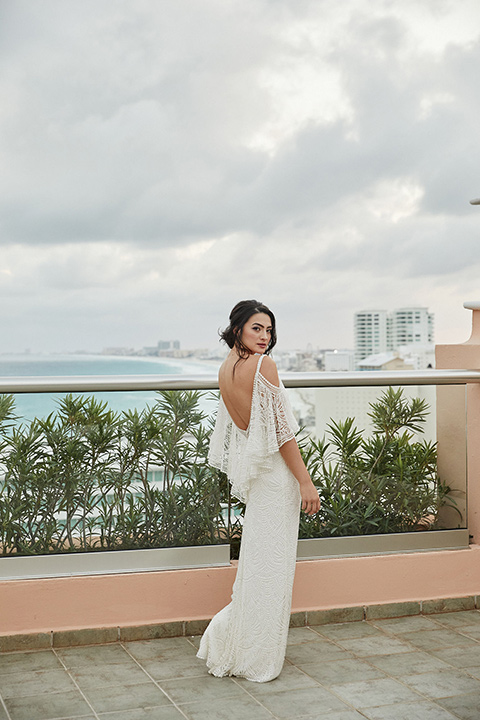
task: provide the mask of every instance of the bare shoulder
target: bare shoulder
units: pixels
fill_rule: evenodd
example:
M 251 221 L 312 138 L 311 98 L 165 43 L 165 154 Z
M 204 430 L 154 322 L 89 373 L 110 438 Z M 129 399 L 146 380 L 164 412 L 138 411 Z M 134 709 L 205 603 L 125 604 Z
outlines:
M 274 361 L 271 357 L 267 355 L 263 358 L 260 372 L 270 383 L 278 387 L 280 384 L 278 372 L 276 365 Z
M 222 364 L 219 370 L 219 379 L 220 389 L 222 393 L 235 387 L 241 390 L 250 388 L 253 384 L 253 379 L 255 372 L 257 360 L 254 356 L 239 360 L 237 356 L 231 353 Z

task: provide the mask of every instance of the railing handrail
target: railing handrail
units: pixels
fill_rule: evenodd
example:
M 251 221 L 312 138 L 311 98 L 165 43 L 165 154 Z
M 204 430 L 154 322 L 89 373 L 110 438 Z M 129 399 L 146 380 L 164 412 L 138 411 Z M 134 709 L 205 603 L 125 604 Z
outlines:
M 37 393 L 143 391 L 168 390 L 218 390 L 217 376 L 199 375 L 162 374 L 164 375 L 143 375 L 61 376 L 29 377 L 25 376 L 9 377 L 0 377 L 0 394 Z M 418 371 L 385 371 L 327 372 L 289 372 L 280 374 L 284 385 L 291 388 L 322 387 L 401 386 L 414 385 L 454 385 L 472 383 L 480 383 L 480 370 L 431 370 Z

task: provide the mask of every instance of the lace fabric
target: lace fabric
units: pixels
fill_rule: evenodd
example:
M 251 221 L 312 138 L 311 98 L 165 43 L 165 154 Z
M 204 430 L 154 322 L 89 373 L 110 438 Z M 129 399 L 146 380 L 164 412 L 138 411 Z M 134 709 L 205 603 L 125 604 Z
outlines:
M 210 450 L 210 463 L 226 472 L 232 484 L 232 494 L 246 502 L 239 561 L 231 602 L 212 619 L 201 640 L 198 657 L 206 660 L 210 673 L 216 676 L 235 675 L 257 682 L 266 682 L 278 676 L 283 666 L 288 632 L 295 565 L 301 497 L 298 483 L 286 465 L 278 449 L 294 436 L 297 428 L 283 386 L 276 387 L 260 374 L 261 356 L 255 373 L 250 423 L 246 431 L 240 430 L 233 422 L 221 400 Z
M 282 383 L 278 387 L 269 382 L 260 372 L 264 355 L 260 355 L 254 378 L 250 420 L 247 430 L 238 429 L 230 416 L 221 397 L 215 426 L 211 439 L 208 459 L 210 464 L 226 473 L 230 481 L 232 495 L 243 502 L 247 502 L 251 481 L 255 476 L 272 468 L 272 456 L 288 441 L 294 438 L 299 429 Z

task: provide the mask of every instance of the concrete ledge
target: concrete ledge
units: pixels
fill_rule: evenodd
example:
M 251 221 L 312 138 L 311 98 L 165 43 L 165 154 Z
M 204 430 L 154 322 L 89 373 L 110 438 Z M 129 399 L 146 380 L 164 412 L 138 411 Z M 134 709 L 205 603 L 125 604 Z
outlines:
M 423 602 L 402 602 L 400 603 L 395 603 L 371 605 L 366 607 L 366 619 L 368 620 L 416 615 L 423 613 Z
M 39 642 L 30 638 L 57 632 L 53 644 L 114 642 L 118 639 L 140 639 L 154 631 L 156 637 L 201 633 L 207 619 L 212 617 L 230 601 L 237 563 L 232 562 L 229 566 L 165 571 L 0 581 L 0 637 L 25 636 L 24 643 Z M 420 612 L 431 613 L 475 607 L 475 597 L 480 594 L 480 546 L 472 545 L 467 549 L 297 561 L 292 601 L 292 623 L 298 626 L 383 617 L 384 613 L 395 616 Z M 120 628 L 120 635 L 81 641 L 76 636 L 66 634 L 105 628 Z
M 449 598 L 438 600 L 427 600 L 422 602 L 422 614 L 431 614 L 469 610 L 476 608 L 476 598 L 480 596 L 473 597 L 468 595 L 467 597 Z
M 360 621 L 365 619 L 365 606 L 356 606 L 352 607 L 332 609 L 307 611 L 306 625 L 320 625 L 338 623 Z
M 122 627 L 90 628 L 81 630 L 55 631 L 48 633 L 17 634 L 0 636 L 0 652 L 25 651 L 45 649 L 56 647 L 69 647 L 166 638 L 171 637 L 201 635 L 211 620 L 207 618 L 201 620 L 161 623 L 150 625 Z M 480 609 L 480 595 L 460 598 L 442 598 L 434 600 L 341 608 L 291 613 L 290 627 L 302 627 L 419 615 L 424 615 Z

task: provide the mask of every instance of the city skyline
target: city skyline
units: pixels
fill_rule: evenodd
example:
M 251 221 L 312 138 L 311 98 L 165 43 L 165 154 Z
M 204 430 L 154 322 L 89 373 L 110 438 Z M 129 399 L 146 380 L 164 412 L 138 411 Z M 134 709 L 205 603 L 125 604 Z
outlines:
M 151 345 L 160 337 L 178 337 L 183 347 L 217 347 L 217 329 L 226 326 L 230 310 L 239 299 L 255 298 L 271 307 L 277 316 L 280 347 L 353 347 L 353 312 L 362 307 L 428 306 L 435 315 L 437 343 L 467 341 L 472 321 L 462 302 L 478 298 L 480 210 L 468 201 L 479 195 L 477 126 L 480 109 L 480 91 L 476 71 L 480 57 L 480 6 L 476 0 L 378 0 L 346 0 L 342 3 L 302 0 L 185 0 L 160 3 L 155 0 L 3 0 L 0 9 L 0 85 L 3 101 L 0 116 L 0 149 L 4 171 L 0 180 L 0 321 L 3 350 L 54 352 Z

